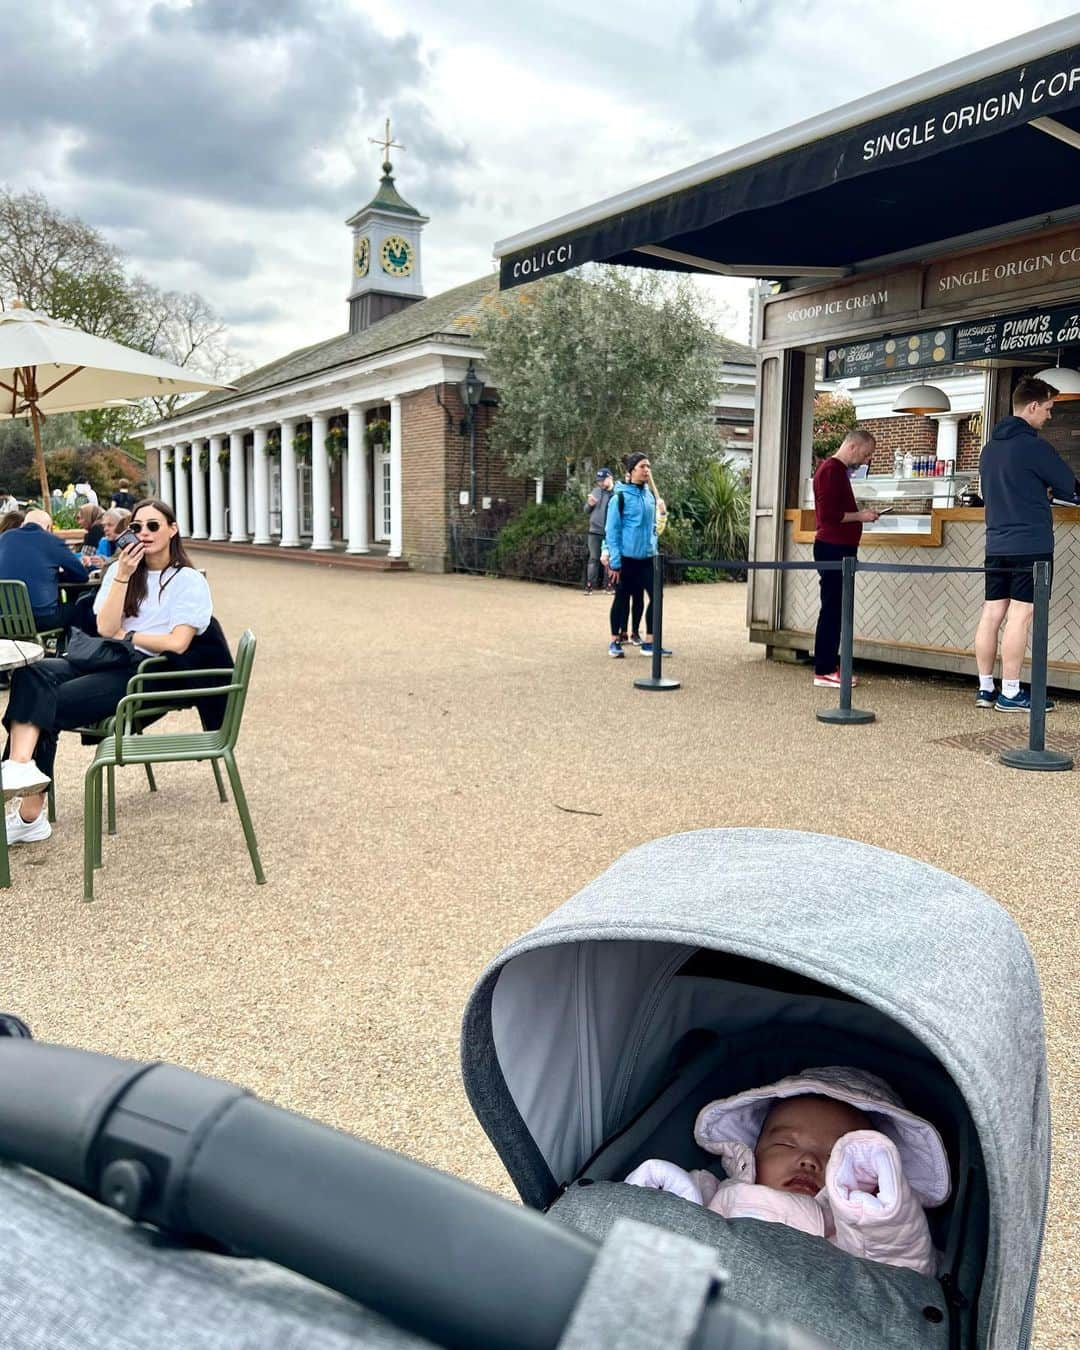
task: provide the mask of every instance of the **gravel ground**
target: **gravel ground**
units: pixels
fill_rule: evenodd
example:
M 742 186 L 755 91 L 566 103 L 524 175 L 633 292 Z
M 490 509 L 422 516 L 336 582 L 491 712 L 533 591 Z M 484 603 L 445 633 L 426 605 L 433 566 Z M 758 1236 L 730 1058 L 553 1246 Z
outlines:
M 921 858 L 983 887 L 1017 918 L 1034 950 L 1043 982 L 1056 1130 L 1052 1209 L 1039 1298 L 1040 1347 L 1080 1345 L 1077 1291 L 1080 1192 L 1076 984 L 1078 932 L 1074 861 L 1080 814 L 1078 774 L 1025 774 L 1003 768 L 991 756 L 932 745 L 934 739 L 1006 721 L 974 708 L 970 691 L 944 679 L 869 671 L 855 701 L 879 715 L 868 727 L 824 727 L 812 711 L 833 701 L 804 668 L 768 663 L 744 635 L 745 588 L 727 584 L 670 589 L 666 629 L 682 691 L 652 696 L 631 686 L 649 667 L 634 650 L 621 662 L 606 658 L 606 601 L 561 589 L 477 578 L 380 574 L 204 555 L 220 618 L 232 639 L 250 625 L 260 642 L 239 756 L 269 884 L 255 886 L 234 808 L 218 804 L 208 766 L 162 767 L 155 797 L 137 769 L 120 774 L 120 835 L 107 841 L 95 904 L 81 898 L 81 779 L 90 752 L 66 737 L 57 762 L 58 823 L 51 841 L 13 852 L 13 890 L 1 893 L 6 953 L 2 1007 L 26 1017 L 39 1037 L 134 1057 L 160 1057 L 243 1083 L 268 1098 L 509 1195 L 508 1181 L 467 1105 L 458 1075 L 458 1022 L 470 989 L 489 958 L 632 846 L 652 837 L 717 824 L 792 827 L 845 835 Z M 1080 701 L 1061 699 L 1050 728 L 1080 736 Z

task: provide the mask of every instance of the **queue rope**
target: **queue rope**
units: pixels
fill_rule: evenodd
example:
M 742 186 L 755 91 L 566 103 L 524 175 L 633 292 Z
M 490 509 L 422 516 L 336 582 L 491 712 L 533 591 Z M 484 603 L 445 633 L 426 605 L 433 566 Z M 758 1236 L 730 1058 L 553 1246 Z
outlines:
M 1034 585 L 1028 747 L 1001 751 L 999 760 L 1010 767 L 1048 771 L 1073 769 L 1072 757 L 1045 747 L 1047 659 L 1049 621 L 1050 563 L 1042 559 L 1029 568 L 859 562 L 854 555 L 839 560 L 769 561 L 718 559 L 705 560 L 669 558 L 658 552 L 653 555 L 653 632 L 651 676 L 633 681 L 637 688 L 652 690 L 680 689 L 680 682 L 663 676 L 663 596 L 665 567 L 699 567 L 713 570 L 762 571 L 842 571 L 839 705 L 835 708 L 817 709 L 816 719 L 825 723 L 863 724 L 875 721 L 875 713 L 852 707 L 855 574 L 859 571 L 900 574 L 1032 574 Z

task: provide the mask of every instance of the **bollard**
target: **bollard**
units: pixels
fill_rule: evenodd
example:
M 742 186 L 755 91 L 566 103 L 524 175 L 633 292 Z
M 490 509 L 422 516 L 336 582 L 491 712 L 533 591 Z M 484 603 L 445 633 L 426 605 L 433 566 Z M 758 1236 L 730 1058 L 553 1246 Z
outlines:
M 653 559 L 653 595 L 652 599 L 653 619 L 653 646 L 651 676 L 634 680 L 635 688 L 658 691 L 677 689 L 681 687 L 679 681 L 663 677 L 662 671 L 663 613 L 663 558 L 658 547 Z
M 1032 637 L 1029 730 L 1029 743 L 1027 747 L 1019 747 L 1002 751 L 998 759 L 1006 766 L 1033 771 L 1067 771 L 1073 769 L 1073 759 L 1064 753 L 1045 749 L 1045 736 L 1047 659 L 1050 582 L 1050 564 L 1044 561 L 1034 563 L 1034 607 Z
M 841 675 L 840 700 L 837 708 L 817 710 L 817 720 L 828 723 L 851 724 L 863 724 L 875 721 L 875 713 L 852 708 L 851 701 L 853 649 L 854 593 L 856 562 L 855 557 L 845 557 L 842 561 L 842 578 L 843 584 L 841 626 L 840 670 Z

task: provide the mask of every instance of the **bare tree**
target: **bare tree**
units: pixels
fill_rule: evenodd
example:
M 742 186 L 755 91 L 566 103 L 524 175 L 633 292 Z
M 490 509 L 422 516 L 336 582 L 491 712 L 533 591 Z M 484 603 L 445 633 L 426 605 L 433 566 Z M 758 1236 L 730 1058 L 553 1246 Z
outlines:
M 111 285 L 123 285 L 122 260 L 118 251 L 96 230 L 74 217 L 65 216 L 54 210 L 40 193 L 31 191 L 19 194 L 0 188 L 0 297 L 21 299 L 29 308 L 42 310 L 87 328 L 79 303 L 91 300 L 70 284 L 73 278 L 103 277 Z M 100 308 L 100 293 L 92 307 Z M 92 323 L 89 331 L 97 331 L 97 325 Z

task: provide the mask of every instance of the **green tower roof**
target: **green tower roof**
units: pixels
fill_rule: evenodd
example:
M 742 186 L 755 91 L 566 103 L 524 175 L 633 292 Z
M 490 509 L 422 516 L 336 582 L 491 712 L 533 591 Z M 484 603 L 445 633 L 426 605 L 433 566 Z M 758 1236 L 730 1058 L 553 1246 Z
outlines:
M 392 174 L 392 164 L 387 160 L 382 163 L 383 175 L 378 190 L 369 203 L 358 211 L 347 223 L 351 225 L 364 213 L 371 210 L 379 210 L 418 219 L 425 219 L 418 210 L 403 199 L 396 188 Z

